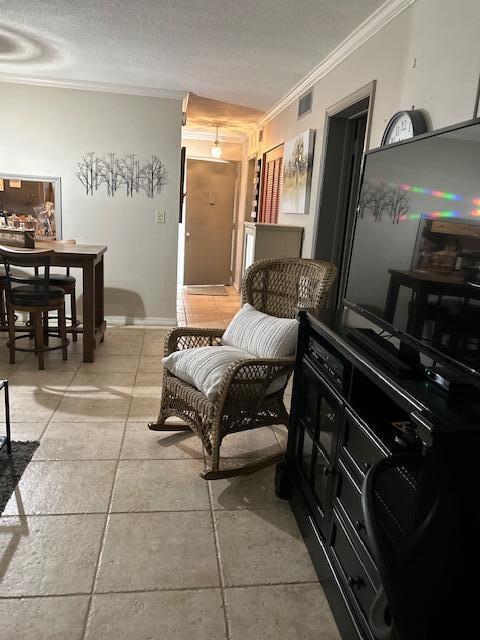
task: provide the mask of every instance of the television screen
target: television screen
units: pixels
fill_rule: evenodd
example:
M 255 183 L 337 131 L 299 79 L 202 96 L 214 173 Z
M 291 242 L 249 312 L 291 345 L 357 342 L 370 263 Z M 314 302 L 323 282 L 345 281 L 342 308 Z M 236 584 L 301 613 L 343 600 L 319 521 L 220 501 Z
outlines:
M 480 370 L 480 120 L 396 145 L 375 150 L 366 154 L 358 205 L 345 300 L 346 304 L 381 324 L 408 334 L 425 345 L 472 369 Z

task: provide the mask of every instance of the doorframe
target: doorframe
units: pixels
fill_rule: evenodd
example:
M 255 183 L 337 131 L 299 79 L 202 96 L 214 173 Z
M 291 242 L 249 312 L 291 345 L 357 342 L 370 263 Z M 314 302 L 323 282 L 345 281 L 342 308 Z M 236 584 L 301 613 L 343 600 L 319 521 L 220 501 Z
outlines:
M 236 174 L 234 200 L 234 208 L 232 220 L 232 236 L 231 245 L 230 268 L 230 286 L 234 286 L 235 275 L 237 267 L 237 245 L 239 233 L 239 223 L 241 216 L 241 196 L 242 174 L 242 161 L 228 161 L 231 163 L 235 162 L 236 166 Z
M 338 239 L 338 234 L 342 232 L 345 236 L 344 249 L 349 246 L 349 238 L 352 232 L 354 220 L 346 220 L 344 214 L 341 210 L 343 203 L 341 199 L 337 199 L 334 218 L 335 222 L 332 238 L 330 256 L 319 256 L 319 234 L 321 223 L 323 200 L 326 190 L 325 181 L 328 157 L 328 145 L 332 119 L 341 113 L 349 110 L 353 111 L 350 117 L 361 116 L 360 105 L 368 99 L 367 117 L 363 148 L 363 154 L 370 148 L 370 138 L 376 86 L 376 80 L 374 79 L 326 109 L 323 139 L 322 144 L 319 191 L 317 196 L 316 217 L 314 225 L 314 235 L 313 254 L 315 259 L 332 259 Z M 339 287 L 335 296 L 337 301 L 343 300 L 345 285 L 345 274 L 337 273 Z M 359 110 L 357 114 L 355 108 L 358 104 Z M 363 161 L 360 170 L 361 176 Z M 341 265 L 337 265 L 340 269 Z
M 241 290 L 244 273 L 245 247 L 245 216 L 247 203 L 246 199 L 248 194 L 248 188 L 249 168 L 250 162 L 254 161 L 254 176 L 255 176 L 258 159 L 258 154 L 256 151 L 247 156 L 246 163 L 245 188 L 244 192 L 245 196 L 245 200 L 243 208 L 239 207 L 239 217 L 237 223 L 237 234 L 236 255 L 240 262 L 240 264 L 235 264 L 234 271 L 233 286 L 238 285 L 238 290 Z M 258 184 L 258 201 L 257 208 L 259 211 L 260 203 L 260 194 L 261 184 Z M 250 211 L 252 211 L 252 205 L 253 199 L 250 202 Z M 238 284 L 236 281 L 235 276 L 238 276 Z M 240 249 L 238 243 L 241 243 Z M 261 179 L 258 180 L 261 183 Z M 240 219 L 240 213 L 242 216 Z

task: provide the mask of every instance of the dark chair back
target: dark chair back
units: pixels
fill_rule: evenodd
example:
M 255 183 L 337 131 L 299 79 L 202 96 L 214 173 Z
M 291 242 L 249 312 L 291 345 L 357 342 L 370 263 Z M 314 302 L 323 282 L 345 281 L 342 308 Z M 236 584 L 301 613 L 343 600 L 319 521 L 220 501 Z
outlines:
M 38 306 L 48 306 L 50 299 L 50 272 L 51 258 L 54 253 L 52 250 L 40 250 L 12 249 L 0 246 L 0 258 L 4 265 L 7 284 L 6 288 L 8 300 L 11 296 L 12 285 L 35 286 L 37 294 Z M 11 267 L 28 268 L 33 268 L 35 271 L 35 279 L 32 281 L 32 275 L 20 275 Z
M 378 462 L 369 471 L 364 482 L 362 494 L 362 508 L 371 549 L 378 567 L 383 588 L 378 594 L 370 611 L 370 624 L 376 639 L 423 640 L 457 637 L 458 626 L 468 613 L 464 606 L 462 576 L 465 571 L 465 563 L 460 512 L 455 491 L 456 482 L 451 469 L 436 457 L 412 454 L 399 454 Z

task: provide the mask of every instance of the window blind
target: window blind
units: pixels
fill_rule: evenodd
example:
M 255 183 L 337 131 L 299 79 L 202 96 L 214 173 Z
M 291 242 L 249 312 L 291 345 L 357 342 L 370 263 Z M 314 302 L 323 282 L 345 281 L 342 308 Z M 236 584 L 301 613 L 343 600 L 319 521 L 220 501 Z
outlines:
M 283 145 L 265 154 L 263 178 L 262 199 L 262 205 L 259 218 L 259 222 L 268 223 L 277 223 L 280 205 L 280 201 L 283 175 Z

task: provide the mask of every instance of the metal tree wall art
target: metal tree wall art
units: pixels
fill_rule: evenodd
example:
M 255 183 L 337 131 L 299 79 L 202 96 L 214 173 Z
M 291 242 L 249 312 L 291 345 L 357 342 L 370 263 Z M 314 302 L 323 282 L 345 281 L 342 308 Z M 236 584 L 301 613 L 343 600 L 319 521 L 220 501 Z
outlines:
M 108 196 L 113 197 L 120 188 L 125 187 L 126 195 L 130 197 L 143 190 L 149 198 L 153 198 L 155 194 L 159 194 L 167 181 L 167 172 L 165 166 L 158 156 L 152 155 L 150 159 L 141 165 L 135 154 L 129 154 L 123 157 L 117 157 L 113 152 L 100 157 L 94 152 L 90 152 L 83 155 L 77 169 L 76 175 L 84 187 L 87 195 L 91 195 L 101 187 L 105 185 Z
M 140 185 L 141 187 L 146 193 L 149 198 L 153 198 L 155 193 L 160 194 L 162 187 L 167 183 L 167 173 L 164 165 L 157 156 L 152 156 L 150 161 L 145 163 L 139 173 Z

